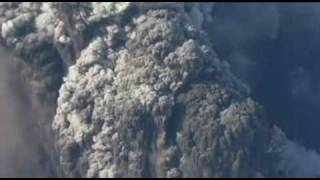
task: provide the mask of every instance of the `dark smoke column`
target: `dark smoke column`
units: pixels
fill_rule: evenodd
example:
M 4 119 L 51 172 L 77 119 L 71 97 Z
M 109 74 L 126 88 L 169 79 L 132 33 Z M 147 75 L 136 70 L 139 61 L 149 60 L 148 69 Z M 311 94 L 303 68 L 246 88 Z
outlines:
M 60 152 L 60 163 L 65 175 L 72 177 L 233 177 L 261 176 L 269 175 L 270 165 L 266 146 L 269 135 L 263 117 L 262 108 L 248 97 L 247 88 L 230 73 L 227 64 L 218 59 L 202 27 L 207 20 L 210 5 L 204 4 L 187 5 L 182 3 L 128 4 L 102 3 L 92 7 L 92 13 L 102 12 L 103 6 L 109 15 L 98 17 L 87 17 L 90 29 L 90 20 L 99 22 L 99 30 L 89 44 L 82 52 L 75 65 L 70 67 L 59 94 L 57 112 L 53 124 L 53 128 L 57 136 L 57 142 Z

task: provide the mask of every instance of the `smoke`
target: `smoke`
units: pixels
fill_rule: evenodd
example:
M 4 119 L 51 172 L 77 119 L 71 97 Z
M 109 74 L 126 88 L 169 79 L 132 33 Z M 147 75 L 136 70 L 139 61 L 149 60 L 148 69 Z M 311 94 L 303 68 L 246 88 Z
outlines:
M 43 146 L 40 137 L 40 133 L 37 125 L 35 119 L 38 118 L 37 111 L 33 110 L 33 106 L 30 99 L 30 90 L 22 78 L 20 73 L 14 64 L 14 56 L 7 52 L 5 48 L 0 47 L 0 60 L 1 64 L 0 69 L 0 148 L 0 177 L 49 177 L 52 175 L 48 171 L 47 159 L 45 159 L 47 155 L 42 146 Z
M 60 163 L 65 176 L 73 177 L 235 177 L 256 176 L 260 174 L 268 176 L 270 172 L 266 149 L 268 142 L 265 120 L 260 106 L 249 98 L 246 86 L 233 76 L 229 69 L 228 64 L 218 59 L 208 40 L 207 34 L 202 30 L 205 14 L 200 13 L 201 6 L 195 6 L 189 9 L 182 4 L 163 4 L 149 5 L 140 3 L 125 7 L 112 22 L 98 24 L 105 30 L 98 33 L 81 53 L 75 64 L 70 67 L 59 92 L 57 112 L 53 122 L 53 126 L 60 155 Z M 130 17 L 125 16 L 134 9 Z
M 283 132 L 282 130 L 275 126 L 272 131 L 272 142 L 270 145 L 270 150 L 276 152 L 277 152 L 278 156 L 277 161 L 278 161 L 275 165 L 279 175 L 282 177 L 320 177 L 320 156 L 315 150 L 311 150 L 307 148 L 296 142 L 289 140 Z
M 317 77 L 320 73 L 317 61 L 319 44 L 314 39 L 318 38 L 319 5 L 298 4 L 254 3 L 241 4 L 207 3 L 115 3 L 107 2 L 87 3 L 0 3 L 1 42 L 20 58 L 10 61 L 5 52 L 1 53 L 5 59 L 0 70 L 1 113 L 0 164 L 0 176 L 53 176 L 57 174 L 69 177 L 226 177 L 285 176 L 318 176 L 319 156 L 313 149 L 319 150 L 320 145 L 314 139 L 318 134 L 317 112 L 320 99 Z M 279 125 L 292 141 L 275 136 L 269 125 Z M 271 141 L 276 141 L 274 149 L 267 151 Z M 253 100 L 250 96 L 265 106 L 266 114 L 261 106 Z M 301 131 L 301 126 L 309 131 Z M 307 160 L 298 157 L 305 156 Z
M 258 52 L 259 48 L 256 48 L 269 41 L 271 41 L 277 38 L 279 32 L 280 18 L 280 14 L 277 7 L 274 3 L 227 3 L 216 3 L 216 4 L 212 13 L 212 22 L 205 28 L 210 32 L 210 37 L 212 40 L 214 46 L 221 58 L 230 62 L 232 71 L 242 80 L 251 87 L 259 80 L 252 74 L 259 74 L 259 64 L 256 59 L 255 53 L 263 53 L 263 51 Z
M 319 88 L 319 53 L 320 37 L 319 30 L 320 16 L 319 12 L 320 4 L 316 3 L 230 3 L 217 3 L 213 12 L 213 24 L 207 28 L 212 32 L 211 38 L 219 57 L 230 62 L 232 70 L 239 78 L 248 84 L 251 89 L 253 97 L 265 106 L 269 121 L 276 124 L 285 131 L 289 138 L 300 141 L 309 148 L 314 148 L 320 151 L 320 145 L 315 137 L 319 136 L 319 123 L 318 116 L 320 99 Z
M 36 164 L 30 172 L 37 172 L 39 175 L 49 177 L 56 176 L 59 172 L 56 163 L 56 151 L 55 153 L 51 123 L 55 112 L 58 90 L 61 84 L 65 66 L 62 57 L 64 57 L 66 62 L 73 52 L 69 50 L 69 55 L 65 53 L 65 48 L 69 46 L 62 43 L 57 43 L 58 48 L 55 46 L 54 39 L 64 35 L 58 30 L 53 29 L 59 26 L 59 20 L 52 18 L 55 11 L 48 11 L 48 8 L 40 3 L 28 3 L 30 2 L 17 3 L 5 2 L 7 3 L 0 3 L 1 41 L 6 48 L 11 50 L 11 54 L 20 58 L 12 58 L 6 61 L 12 63 L 12 66 L 18 68 L 8 72 L 11 74 L 4 76 L 10 78 L 10 87 L 14 89 L 10 92 L 20 92 L 23 101 L 16 100 L 17 104 L 21 104 L 21 114 L 26 120 L 21 120 L 17 117 L 14 122 L 21 125 L 20 129 L 16 129 L 17 132 L 25 132 L 23 137 L 27 137 L 35 143 L 28 143 L 29 141 L 22 141 L 27 143 L 25 152 L 31 148 L 30 152 L 37 151 L 34 157 Z M 25 160 L 25 163 L 32 162 L 33 155 L 31 158 Z M 32 166 L 24 166 L 26 172 Z M 18 80 L 12 77 L 23 77 Z M 44 11 L 46 14 L 49 18 L 45 18 Z M 54 32 L 60 35 L 55 37 Z M 28 174 L 23 174 L 20 176 L 28 176 Z M 14 167 L 9 170 L 15 171 Z
M 211 26 L 207 30 L 212 32 L 211 38 L 219 57 L 230 62 L 232 70 L 240 79 L 249 84 L 253 97 L 265 107 L 267 113 L 268 121 L 272 124 L 278 125 L 292 141 L 284 138 L 281 154 L 284 172 L 287 176 L 310 177 L 319 176 L 320 163 L 319 158 L 320 145 L 317 139 L 319 135 L 319 105 L 320 101 L 319 97 L 319 56 L 320 34 L 319 3 L 265 3 L 261 4 L 255 3 L 217 3 L 212 15 L 214 20 Z

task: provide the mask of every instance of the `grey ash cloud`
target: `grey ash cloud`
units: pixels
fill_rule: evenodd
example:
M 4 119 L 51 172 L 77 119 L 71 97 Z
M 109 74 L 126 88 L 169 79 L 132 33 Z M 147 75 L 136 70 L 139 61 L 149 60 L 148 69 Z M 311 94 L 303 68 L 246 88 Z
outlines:
M 220 3 L 215 6 L 214 16 L 214 20 L 212 24 L 209 28 L 215 49 L 221 58 L 229 62 L 232 70 L 238 77 L 249 85 L 251 89 L 253 97 L 265 106 L 268 115 L 271 122 L 280 126 L 287 134 L 291 138 L 301 142 L 308 147 L 319 150 L 320 145 L 315 139 L 319 132 L 317 128 L 319 125 L 318 119 L 319 105 L 319 82 L 318 78 L 319 72 L 319 65 L 318 61 L 319 53 L 318 49 L 320 44 L 317 40 L 319 37 L 319 3 L 234 3 Z
M 306 99 L 314 89 L 311 82 L 316 70 L 310 71 L 300 64 L 292 67 L 286 54 L 296 43 L 283 49 L 285 39 L 296 33 L 285 33 L 291 26 L 285 23 L 290 21 L 291 14 L 308 12 L 294 8 L 299 5 L 259 4 L 180 3 L 114 3 L 110 2 L 36 3 L 0 3 L 1 42 L 15 55 L 21 57 L 11 61 L 21 69 L 10 71 L 0 70 L 4 77 L 24 77 L 24 81 L 12 81 L 13 88 L 19 86 L 21 96 L 4 94 L 4 102 L 18 98 L 14 106 L 5 111 L 2 123 L 9 123 L 13 130 L 3 131 L 5 137 L 16 131 L 27 134 L 17 136 L 26 154 L 35 154 L 25 161 L 40 164 L 33 174 L 21 174 L 21 176 L 104 177 L 279 177 L 320 176 L 319 168 L 320 156 L 317 152 L 290 139 L 295 138 L 285 124 L 289 122 L 288 116 L 279 116 L 272 112 L 272 103 L 266 100 L 284 95 L 277 91 L 273 95 L 257 88 L 262 85 L 276 87 L 278 81 L 272 82 L 269 76 L 281 77 L 290 91 L 285 93 L 289 94 L 288 102 L 298 102 L 300 98 L 311 104 L 317 105 L 317 95 L 312 96 L 312 102 Z M 27 171 L 25 164 L 18 163 L 25 157 L 14 156 L 19 160 L 13 160 L 12 166 L 21 166 L 21 171 Z M 11 166 L 0 165 L 0 176 L 11 176 L 1 172 L 8 173 Z M 20 117 L 12 109 L 19 109 L 32 117 L 25 121 L 26 116 Z M 274 73 L 264 69 L 264 65 L 280 68 Z M 10 152 L 5 148 L 0 148 L 0 157 Z M 281 42 L 278 46 L 279 50 L 274 51 L 271 46 Z M 31 140 L 25 137 L 42 137 L 33 139 L 32 143 L 23 144 Z M 36 153 L 39 145 L 44 153 Z M 1 84 L 0 88 L 9 88 L 7 84 Z M 14 116 L 12 122 L 6 112 Z M 278 52 L 273 55 L 267 54 L 265 52 Z M 280 66 L 275 65 L 282 58 Z M 282 67 L 288 68 L 282 72 Z
M 1 64 L 0 71 L 0 147 L 0 177 L 50 177 L 54 176 L 50 169 L 50 164 L 46 162 L 48 158 L 48 154 L 44 150 L 42 141 L 39 137 L 40 133 L 35 120 L 40 117 L 37 112 L 40 110 L 35 110 L 30 99 L 29 85 L 25 83 L 17 67 L 16 68 L 13 61 L 16 57 L 12 54 L 7 52 L 7 51 L 4 47 L 0 47 L 0 53 L 1 55 L 0 60 Z

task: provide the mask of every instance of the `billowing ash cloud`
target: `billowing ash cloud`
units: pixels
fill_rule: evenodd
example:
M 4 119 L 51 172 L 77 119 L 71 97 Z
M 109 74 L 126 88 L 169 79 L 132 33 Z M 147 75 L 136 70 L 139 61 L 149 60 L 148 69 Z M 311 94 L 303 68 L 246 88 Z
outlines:
M 47 11 L 45 4 L 23 2 L 25 3 L 0 3 L 1 15 L 0 14 L 1 27 L 1 40 L 3 45 L 12 50 L 12 53 L 22 58 L 17 59 L 9 59 L 19 68 L 11 73 L 18 71 L 24 77 L 23 80 L 29 83 L 30 87 L 29 89 L 21 87 L 13 89 L 20 89 L 25 92 L 30 99 L 29 103 L 24 111 L 30 111 L 31 106 L 33 111 L 32 126 L 27 126 L 33 130 L 31 131 L 36 131 L 35 136 L 40 137 L 40 141 L 42 142 L 43 151 L 49 155 L 49 159 L 44 160 L 50 163 L 55 161 L 55 153 L 53 150 L 53 142 L 51 126 L 52 119 L 55 113 L 56 103 L 56 99 L 58 95 L 58 90 L 61 84 L 64 71 L 64 65 L 59 50 L 55 45 L 52 33 L 43 27 L 48 25 L 48 21 L 45 20 L 42 15 L 44 11 L 51 13 Z M 53 164 L 52 170 L 56 175 L 56 169 Z M 31 135 L 27 133 L 31 139 L 33 135 Z M 51 173 L 46 176 L 53 176 Z M 23 123 L 22 121 L 20 125 L 24 126 Z M 23 119 L 18 120 L 23 121 Z
M 61 57 L 57 48 L 55 48 L 52 38 L 52 32 L 47 32 L 41 25 L 48 27 L 42 15 L 42 11 L 46 9 L 42 7 L 41 3 L 1 3 L 0 8 L 2 13 L 1 20 L 1 35 L 4 45 L 12 49 L 14 53 L 22 57 L 23 57 L 25 68 L 23 68 L 24 73 L 28 76 L 31 83 L 35 88 L 37 96 L 39 96 L 45 101 L 49 101 L 56 98 L 58 86 L 61 82 L 63 74 L 63 65 Z M 49 15 L 48 19 L 51 18 Z
M 229 54 L 233 59 L 226 56 L 232 66 L 218 57 L 213 47 L 221 46 L 222 56 L 229 53 L 222 47 L 228 47 L 236 35 L 232 34 L 223 20 L 216 17 L 219 12 L 216 3 L 135 3 L 89 2 L 55 3 L 0 3 L 0 18 L 2 43 L 22 59 L 15 61 L 20 67 L 31 86 L 30 92 L 33 106 L 38 107 L 39 116 L 35 121 L 41 128 L 43 146 L 51 157 L 49 161 L 53 164 L 53 169 L 59 176 L 74 177 L 237 177 L 318 176 L 319 155 L 314 151 L 310 151 L 290 140 L 277 128 L 269 128 L 270 116 L 264 112 L 264 108 L 251 98 L 250 89 L 255 93 L 255 85 L 258 79 L 251 79 L 260 63 L 250 56 L 250 46 L 245 46 L 246 42 L 261 44 L 259 37 L 274 39 L 278 38 L 280 17 L 274 4 L 270 4 L 262 11 L 264 26 L 259 23 L 260 19 L 254 19 L 253 33 L 237 40 L 234 48 L 238 51 Z M 303 69 L 292 72 L 292 76 L 298 76 L 303 79 L 310 76 Z M 224 46 L 215 36 L 222 35 L 224 31 L 228 37 Z M 308 88 L 296 86 L 294 93 L 308 92 Z M 249 86 L 243 83 L 230 72 L 234 70 Z M 259 5 L 254 5 L 250 12 L 257 13 Z M 246 29 L 240 29 L 239 34 L 246 35 Z M 222 27 L 221 31 L 211 27 Z M 247 63 L 238 63 L 238 59 Z
M 81 54 L 75 65 L 71 66 L 59 93 L 57 113 L 53 123 L 53 128 L 57 134 L 57 142 L 61 153 L 60 160 L 66 176 L 101 177 L 221 177 L 256 176 L 260 174 L 267 174 L 267 157 L 266 146 L 268 139 L 266 128 L 259 105 L 247 98 L 246 87 L 229 73 L 227 64 L 219 60 L 207 39 L 207 35 L 194 22 L 182 4 L 174 5 L 145 7 L 144 5 L 135 4 L 127 7 L 135 8 L 135 12 L 129 17 L 119 14 L 118 21 L 110 24 L 102 24 L 105 30 L 96 37 Z

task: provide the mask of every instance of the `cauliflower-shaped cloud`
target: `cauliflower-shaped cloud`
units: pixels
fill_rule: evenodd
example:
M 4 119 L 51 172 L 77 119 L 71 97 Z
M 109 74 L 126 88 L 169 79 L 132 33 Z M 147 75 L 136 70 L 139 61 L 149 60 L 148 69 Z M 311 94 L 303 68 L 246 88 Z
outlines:
M 214 50 L 207 31 L 214 20 L 212 13 L 214 3 L 152 3 L 72 2 L 16 3 L 0 3 L 1 38 L 4 45 L 21 57 L 20 61 L 40 103 L 57 107 L 52 126 L 54 133 L 61 176 L 76 177 L 240 177 L 283 176 L 319 176 L 319 155 L 314 151 L 309 151 L 289 140 L 279 131 L 271 130 L 267 124 L 262 106 L 251 99 L 249 87 L 237 79 L 230 70 L 229 64 L 219 59 Z M 44 129 L 51 127 L 51 119 L 44 124 Z M 302 154 L 307 160 L 300 159 Z
M 198 29 L 199 25 L 194 24 L 188 12 L 178 6 L 161 6 L 148 9 L 136 5 L 137 12 L 123 24 L 111 24 L 106 27 L 105 33 L 99 35 L 82 52 L 75 65 L 71 66 L 60 91 L 57 112 L 53 124 L 57 137 L 57 142 L 61 153 L 60 161 L 66 176 L 101 177 L 186 177 L 256 176 L 264 171 L 260 159 L 264 158 L 265 135 L 264 131 L 265 125 L 258 106 L 251 100 L 245 100 L 247 89 L 231 75 L 226 64 L 219 60 L 206 39 L 206 34 Z M 251 159 L 250 154 L 257 158 Z

